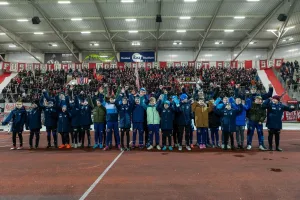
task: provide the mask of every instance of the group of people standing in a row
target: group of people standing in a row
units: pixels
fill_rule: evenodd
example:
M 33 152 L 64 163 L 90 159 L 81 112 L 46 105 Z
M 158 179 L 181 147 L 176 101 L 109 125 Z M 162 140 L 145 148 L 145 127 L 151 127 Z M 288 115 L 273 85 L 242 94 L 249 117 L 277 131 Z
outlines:
M 149 96 L 145 88 L 141 88 L 139 93 L 130 92 L 127 85 L 124 89 L 120 86 L 115 96 L 106 96 L 106 87 L 98 89 L 93 96 L 85 95 L 83 91 L 75 97 L 66 96 L 62 93 L 51 98 L 44 89 L 41 99 L 33 102 L 30 110 L 26 111 L 21 102 L 17 102 L 15 108 L 1 124 L 5 125 L 12 121 L 11 129 L 13 141 L 13 149 L 23 149 L 23 139 L 22 135 L 24 124 L 30 131 L 29 148 L 38 148 L 40 131 L 42 127 L 41 113 L 44 113 L 48 144 L 47 148 L 52 147 L 51 138 L 52 133 L 55 148 L 84 147 L 85 135 L 88 140 L 88 147 L 92 147 L 90 131 L 90 126 L 94 124 L 95 141 L 93 147 L 108 150 L 112 147 L 112 132 L 114 136 L 116 147 L 123 151 L 138 147 L 142 148 L 164 150 L 173 150 L 174 146 L 181 152 L 183 145 L 183 135 L 185 135 L 185 148 L 190 151 L 194 147 L 193 138 L 194 127 L 196 127 L 197 144 L 201 150 L 207 147 L 221 147 L 219 139 L 219 126 L 222 131 L 222 147 L 225 151 L 230 148 L 235 150 L 234 139 L 234 133 L 236 133 L 237 148 L 244 149 L 244 132 L 247 119 L 247 150 L 252 149 L 252 139 L 255 129 L 258 133 L 259 149 L 267 150 L 264 144 L 263 123 L 267 117 L 269 150 L 273 150 L 273 135 L 275 135 L 276 151 L 282 151 L 279 146 L 280 134 L 282 127 L 282 117 L 283 111 L 291 111 L 295 108 L 284 105 L 279 101 L 281 97 L 276 95 L 272 97 L 273 89 L 270 85 L 268 93 L 260 96 L 256 94 L 256 88 L 252 86 L 251 91 L 246 97 L 239 93 L 239 85 L 236 85 L 235 98 L 231 97 L 218 97 L 220 88 L 216 87 L 212 95 L 208 96 L 204 94 L 198 86 L 192 95 L 187 94 L 183 87 L 182 93 L 177 96 L 168 97 L 168 93 L 161 85 L 154 96 Z M 57 132 L 61 134 L 61 145 L 58 146 Z M 16 147 L 16 138 L 17 134 L 20 141 L 20 147 Z M 160 128 L 162 133 L 162 148 L 160 144 Z M 130 131 L 131 127 L 133 133 L 131 146 Z M 137 147 L 136 145 L 137 133 L 139 138 Z M 230 137 L 231 145 L 227 145 Z M 35 135 L 35 144 L 32 143 Z M 126 144 L 123 143 L 126 135 Z M 172 147 L 172 135 L 174 145 Z M 155 135 L 155 146 L 153 141 Z

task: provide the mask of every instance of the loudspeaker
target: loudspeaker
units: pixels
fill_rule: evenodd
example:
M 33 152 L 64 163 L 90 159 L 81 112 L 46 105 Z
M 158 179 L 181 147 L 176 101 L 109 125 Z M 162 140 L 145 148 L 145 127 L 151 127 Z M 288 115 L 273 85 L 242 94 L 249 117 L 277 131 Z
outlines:
M 156 22 L 161 23 L 162 21 L 161 15 L 156 15 Z
M 39 24 L 41 22 L 39 18 L 39 17 L 36 16 L 32 18 L 32 24 Z
M 280 14 L 277 19 L 278 19 L 278 20 L 283 22 L 287 20 L 287 15 L 283 14 Z

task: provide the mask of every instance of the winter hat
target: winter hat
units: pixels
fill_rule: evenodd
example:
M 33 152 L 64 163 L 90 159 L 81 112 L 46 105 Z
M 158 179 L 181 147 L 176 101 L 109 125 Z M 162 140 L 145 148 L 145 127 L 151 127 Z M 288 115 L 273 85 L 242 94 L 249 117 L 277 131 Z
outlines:
M 167 100 L 163 103 L 166 104 L 170 105 L 170 101 Z
M 281 97 L 277 95 L 274 95 L 272 98 L 277 100 L 280 101 Z
M 64 103 L 62 106 L 62 108 L 66 107 L 65 108 L 67 107 Z
M 146 89 L 145 88 L 141 88 L 140 91 L 146 92 Z
M 177 96 L 172 96 L 172 100 L 177 99 Z
M 181 102 L 182 101 L 188 98 L 189 97 L 185 94 L 181 94 L 180 97 Z
M 260 96 L 256 96 L 255 99 L 259 99 L 262 100 L 262 97 Z

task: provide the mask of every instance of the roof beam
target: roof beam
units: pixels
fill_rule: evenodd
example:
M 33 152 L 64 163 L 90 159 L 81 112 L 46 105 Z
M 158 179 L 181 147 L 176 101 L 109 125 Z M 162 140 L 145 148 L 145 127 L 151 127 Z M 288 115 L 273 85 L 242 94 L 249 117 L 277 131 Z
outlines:
M 213 16 L 207 29 L 206 30 L 206 31 L 199 45 L 199 47 L 198 51 L 194 60 L 196 61 L 198 58 L 203 46 L 206 39 L 210 31 L 213 24 L 220 9 L 224 1 L 225 0 L 221 0 L 217 7 Z
M 248 36 L 248 35 L 240 42 L 234 47 L 234 49 L 240 46 L 241 46 L 241 49 L 237 54 L 233 60 L 236 60 L 248 46 L 250 43 L 264 27 L 269 21 L 277 11 L 284 3 L 284 0 L 281 0 L 267 15 L 249 34 L 251 37 Z
M 0 25 L 0 30 L 1 30 L 12 40 L 17 44 L 33 57 L 33 58 L 37 60 L 38 62 L 43 63 L 35 54 L 31 51 L 32 47 L 30 44 L 25 43 L 21 41 L 19 37 L 18 37 L 13 33 L 7 30 L 7 29 Z
M 282 25 L 279 31 L 278 30 L 278 35 L 277 39 L 274 42 L 272 46 L 272 48 L 271 53 L 270 53 L 268 58 L 269 60 L 272 59 L 273 56 L 280 40 L 282 37 L 288 30 L 285 30 L 286 27 L 288 23 L 290 18 L 293 14 L 294 9 L 296 6 L 297 2 L 299 2 L 298 0 L 294 0 L 288 12 L 287 11 L 288 15 L 288 16 L 286 20 Z
M 42 15 L 44 19 L 55 33 L 61 40 L 72 54 L 77 61 L 80 62 L 81 62 L 77 56 L 74 52 L 72 47 L 70 47 L 66 40 L 65 40 L 63 36 L 60 32 L 49 19 L 44 12 L 40 7 L 38 4 L 36 4 L 34 0 L 29 0 L 28 2 Z M 74 47 L 74 43 L 72 43 L 73 45 Z
M 108 37 L 108 39 L 110 43 L 114 53 L 115 57 L 116 60 L 119 61 L 118 59 L 116 50 L 115 45 L 112 40 L 111 34 L 110 33 L 106 22 L 104 18 L 104 16 L 101 10 L 101 8 L 98 2 L 96 1 L 98 0 L 94 0 L 94 3 L 97 9 L 97 10 L 102 22 L 105 29 L 105 31 Z
M 161 22 L 155 22 L 157 23 L 156 38 L 156 47 L 155 49 L 156 55 L 155 59 L 156 58 L 155 60 L 157 61 L 158 55 L 158 50 L 159 38 L 159 34 L 160 26 Z M 161 15 L 161 11 L 162 1 L 164 0 L 160 0 L 158 3 L 158 15 Z

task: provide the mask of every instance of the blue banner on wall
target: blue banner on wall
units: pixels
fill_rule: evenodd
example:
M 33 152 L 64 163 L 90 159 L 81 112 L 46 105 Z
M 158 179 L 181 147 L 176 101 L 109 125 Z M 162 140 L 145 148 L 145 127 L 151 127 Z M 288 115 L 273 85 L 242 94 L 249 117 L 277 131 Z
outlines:
M 155 62 L 155 52 L 120 52 L 120 62 Z

